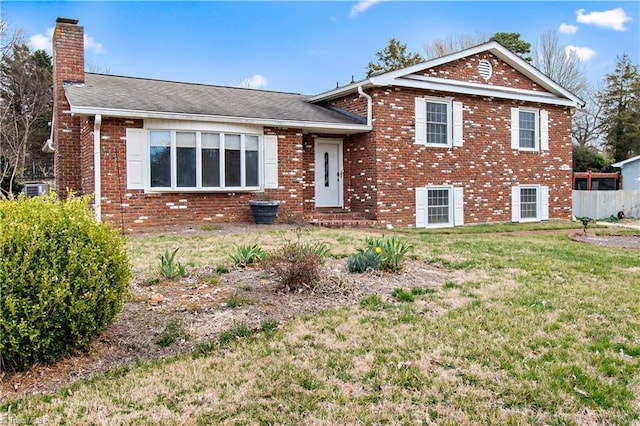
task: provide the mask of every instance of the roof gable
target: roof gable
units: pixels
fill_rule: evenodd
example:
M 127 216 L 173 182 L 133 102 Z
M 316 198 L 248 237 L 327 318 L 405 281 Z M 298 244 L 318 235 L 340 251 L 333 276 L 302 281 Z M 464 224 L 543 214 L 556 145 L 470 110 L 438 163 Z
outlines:
M 357 89 L 358 86 L 366 87 L 383 86 L 402 86 L 480 95 L 502 97 L 577 107 L 585 105 L 582 100 L 555 82 L 524 60 L 497 42 L 493 41 L 458 52 L 429 60 L 412 66 L 374 76 L 364 80 L 311 97 L 312 101 L 326 100 L 341 96 Z M 485 81 L 478 73 L 477 66 L 482 58 L 488 60 L 494 68 L 494 75 Z
M 618 162 L 617 162 L 611 165 L 613 167 L 625 168 L 624 167 L 624 166 L 630 163 L 633 163 L 637 161 L 640 161 L 640 155 Z

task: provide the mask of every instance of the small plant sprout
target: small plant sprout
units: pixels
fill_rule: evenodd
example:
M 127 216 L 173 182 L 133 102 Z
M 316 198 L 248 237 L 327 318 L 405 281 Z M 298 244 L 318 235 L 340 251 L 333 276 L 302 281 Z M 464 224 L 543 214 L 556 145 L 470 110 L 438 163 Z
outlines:
M 257 244 L 251 245 L 244 245 L 236 247 L 234 253 L 230 254 L 233 264 L 237 267 L 245 267 L 250 265 L 259 263 L 265 260 L 268 254 Z
M 163 277 L 169 279 L 173 279 L 186 276 L 185 267 L 175 260 L 176 253 L 179 249 L 177 248 L 172 252 L 170 254 L 168 249 L 166 249 L 164 254 L 160 256 L 160 272 Z

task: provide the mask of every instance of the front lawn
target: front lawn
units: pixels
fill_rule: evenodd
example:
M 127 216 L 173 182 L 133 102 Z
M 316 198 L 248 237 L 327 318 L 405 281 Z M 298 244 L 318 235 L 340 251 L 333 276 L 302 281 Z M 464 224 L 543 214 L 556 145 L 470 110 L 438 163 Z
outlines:
M 74 384 L 52 395 L 27 397 L 0 406 L 0 421 L 57 424 L 430 424 L 446 425 L 527 424 L 536 425 L 633 424 L 640 419 L 640 250 L 615 250 L 574 242 L 566 235 L 581 231 L 581 225 L 571 223 L 573 230 L 533 231 L 528 226 L 468 227 L 465 232 L 411 231 L 396 234 L 414 246 L 414 261 L 439 269 L 445 276 L 443 285 L 431 286 L 430 275 L 414 276 L 392 291 L 361 298 L 356 304 L 302 315 L 280 325 L 252 333 L 239 322 L 224 337 L 187 354 L 161 360 L 136 362 Z M 282 228 L 269 231 L 219 234 L 215 231 L 130 237 L 135 273 L 147 273 L 164 249 L 181 247 L 177 254 L 187 267 L 221 264 L 236 245 L 251 242 L 270 250 L 296 238 L 294 229 Z M 328 243 L 333 255 L 343 260 L 364 242 L 363 230 L 305 230 L 303 238 Z M 383 231 L 366 231 L 366 235 L 380 235 Z

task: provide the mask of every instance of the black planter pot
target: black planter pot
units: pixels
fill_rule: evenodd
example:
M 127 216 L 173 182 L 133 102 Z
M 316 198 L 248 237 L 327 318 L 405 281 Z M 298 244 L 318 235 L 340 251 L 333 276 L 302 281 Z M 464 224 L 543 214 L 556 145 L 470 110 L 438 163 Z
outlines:
M 249 204 L 251 208 L 255 224 L 272 224 L 274 223 L 279 203 L 278 201 L 270 201 L 250 200 Z

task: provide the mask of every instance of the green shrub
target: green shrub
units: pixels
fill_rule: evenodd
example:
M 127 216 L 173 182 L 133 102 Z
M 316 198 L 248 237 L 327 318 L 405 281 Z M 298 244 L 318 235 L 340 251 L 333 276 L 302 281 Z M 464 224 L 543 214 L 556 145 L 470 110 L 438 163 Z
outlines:
M 186 276 L 185 267 L 179 262 L 175 261 L 175 257 L 178 250 L 177 247 L 171 254 L 166 248 L 164 254 L 160 256 L 160 274 L 165 278 L 169 279 L 173 279 Z
M 37 362 L 49 362 L 86 347 L 93 338 L 112 321 L 123 305 L 128 292 L 131 275 L 124 238 L 111 226 L 97 223 L 89 207 L 90 197 L 71 198 L 62 202 L 56 201 L 55 194 L 45 197 L 9 199 L 0 202 L 0 327 L 0 362 L 5 369 L 22 370 Z
M 230 254 L 233 264 L 238 267 L 245 267 L 252 264 L 258 263 L 265 260 L 267 256 L 266 252 L 257 244 L 251 245 L 244 245 L 236 247 L 234 253 Z

